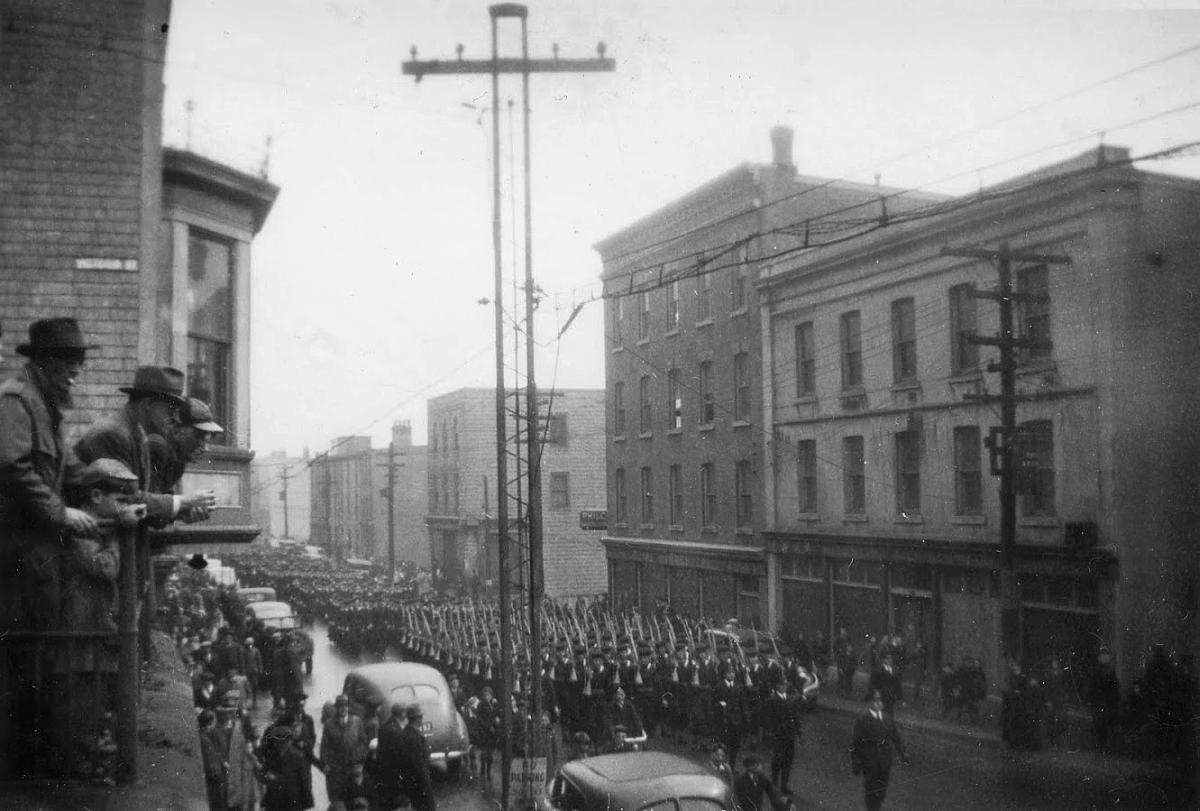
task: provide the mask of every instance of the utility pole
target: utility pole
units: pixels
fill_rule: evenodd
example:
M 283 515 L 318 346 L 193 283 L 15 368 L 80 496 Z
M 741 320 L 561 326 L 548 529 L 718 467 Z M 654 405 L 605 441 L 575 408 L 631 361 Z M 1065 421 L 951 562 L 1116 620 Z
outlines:
M 394 585 L 396 568 L 395 531 L 395 481 L 396 477 L 395 442 L 391 441 L 388 448 L 388 468 L 386 497 L 388 506 L 388 540 L 390 580 Z
M 289 466 L 283 465 L 281 475 L 282 487 L 280 498 L 283 503 L 283 525 L 284 533 L 283 537 L 290 538 L 288 511 L 288 494 Z
M 552 59 L 529 59 L 526 6 L 515 3 L 490 5 L 492 52 L 491 60 L 463 60 L 460 45 L 456 60 L 416 60 L 416 47 L 412 47 L 412 60 L 404 63 L 401 70 L 419 82 L 425 75 L 467 74 L 489 74 L 492 79 L 493 158 L 493 228 L 497 436 L 497 478 L 506 491 L 498 493 L 501 642 L 503 651 L 511 651 L 509 547 L 511 543 L 507 513 L 507 448 L 503 356 L 503 310 L 500 157 L 500 108 L 499 75 L 519 73 L 522 77 L 524 125 L 525 223 L 525 270 L 527 339 L 527 404 L 531 417 L 527 422 L 529 448 L 529 507 L 527 511 L 529 545 L 530 587 L 529 592 L 532 729 L 530 735 L 534 756 L 545 756 L 545 745 L 541 731 L 541 631 L 538 619 L 542 581 L 539 456 L 536 452 L 536 388 L 533 371 L 532 311 L 533 307 L 531 202 L 529 74 L 544 72 L 555 73 L 614 72 L 615 60 L 605 59 L 603 42 L 598 45 L 596 59 L 561 59 L 555 44 Z M 502 17 L 521 20 L 522 57 L 501 59 L 498 52 L 498 23 Z M 511 749 L 511 701 L 502 700 L 502 807 L 509 808 Z M 506 696 L 512 693 L 512 657 L 507 655 L 501 661 L 501 693 Z
M 1012 250 L 1005 241 L 996 249 L 962 247 L 942 249 L 941 255 L 981 259 L 998 262 L 999 285 L 995 291 L 972 291 L 971 297 L 996 301 L 999 307 L 999 333 L 995 337 L 971 336 L 968 340 L 977 345 L 996 346 L 999 350 L 1000 360 L 988 365 L 987 371 L 1000 373 L 1000 395 L 966 394 L 963 399 L 988 404 L 999 404 L 1001 411 L 1001 426 L 991 430 L 986 443 L 991 454 L 991 471 L 1000 478 L 1000 544 L 1001 654 L 1009 661 L 1020 661 L 1023 653 L 1023 637 L 1021 617 L 1021 598 L 1016 567 L 1016 511 L 1018 451 L 1022 445 L 1016 418 L 1016 373 L 1019 362 L 1018 350 L 1050 349 L 1050 342 L 1041 342 L 1017 334 L 1014 328 L 1013 303 L 1035 303 L 1041 300 L 1038 296 L 1015 292 L 1013 288 L 1012 262 L 1030 265 L 1068 264 L 1071 260 L 1067 256 L 1039 254 Z

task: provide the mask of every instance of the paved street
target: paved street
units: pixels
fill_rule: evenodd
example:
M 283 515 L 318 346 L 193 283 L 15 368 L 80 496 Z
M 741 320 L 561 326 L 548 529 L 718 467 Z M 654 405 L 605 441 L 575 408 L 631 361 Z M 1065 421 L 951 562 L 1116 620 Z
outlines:
M 1181 801 L 1159 767 L 1089 751 L 1050 750 L 1030 753 L 1008 751 L 972 741 L 907 728 L 905 737 L 914 766 L 907 768 L 896 765 L 886 806 L 893 809 L 1063 809 L 1179 807 Z M 844 809 L 862 807 L 861 782 L 850 775 L 847 751 L 853 717 L 828 705 L 805 718 L 805 732 L 791 780 L 797 809 Z M 306 680 L 310 711 L 318 717 L 323 703 L 336 695 L 348 670 L 361 663 L 342 656 L 329 642 L 326 628 L 319 624 L 311 629 L 315 643 L 314 674 Z M 439 807 L 456 811 L 498 808 L 499 782 L 485 790 L 476 777 L 465 772 L 458 781 L 437 781 Z M 323 777 L 314 771 L 314 792 L 319 810 L 327 807 Z M 256 721 L 265 719 L 265 703 L 261 702 Z

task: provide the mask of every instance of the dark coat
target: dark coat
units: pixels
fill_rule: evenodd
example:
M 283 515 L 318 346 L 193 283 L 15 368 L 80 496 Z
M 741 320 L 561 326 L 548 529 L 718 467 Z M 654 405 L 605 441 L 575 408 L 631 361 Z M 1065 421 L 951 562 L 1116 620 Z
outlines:
M 314 806 L 311 781 L 311 769 L 304 755 L 292 744 L 288 743 L 279 747 L 273 758 L 266 783 L 266 788 L 263 800 L 263 811 L 304 811 Z
M 76 444 L 75 451 L 80 461 L 85 464 L 100 458 L 110 458 L 122 462 L 138 479 L 141 491 L 136 500 L 145 502 L 147 509 L 147 521 L 152 525 L 165 525 L 173 519 L 175 512 L 173 495 L 153 492 L 152 472 L 149 439 L 145 431 L 136 421 L 128 405 L 121 412 L 92 426 Z
M 877 719 L 868 712 L 856 719 L 853 729 L 853 740 L 850 754 L 852 767 L 855 773 L 863 773 L 869 792 L 871 787 L 879 785 L 886 787 L 895 754 L 899 754 L 902 760 L 907 761 L 907 756 L 897 727 L 894 721 L 885 714 L 882 719 Z
M 409 798 L 415 811 L 433 811 L 436 807 L 428 761 L 429 757 L 428 743 L 425 738 L 411 723 L 400 732 L 400 746 L 399 750 L 402 782 L 402 789 Z
M 883 697 L 885 712 L 891 714 L 901 690 L 901 683 L 900 668 L 893 665 L 890 673 L 886 670 L 885 665 L 881 664 L 871 672 L 867 693 L 878 689 Z

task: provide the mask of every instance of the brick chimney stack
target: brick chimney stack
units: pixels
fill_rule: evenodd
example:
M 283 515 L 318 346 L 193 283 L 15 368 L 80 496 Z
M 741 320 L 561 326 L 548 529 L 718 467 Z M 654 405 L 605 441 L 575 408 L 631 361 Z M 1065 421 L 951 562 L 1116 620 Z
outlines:
M 794 168 L 793 153 L 794 130 L 790 127 L 781 125 L 772 128 L 770 133 L 773 155 L 772 163 L 776 166 L 782 168 Z

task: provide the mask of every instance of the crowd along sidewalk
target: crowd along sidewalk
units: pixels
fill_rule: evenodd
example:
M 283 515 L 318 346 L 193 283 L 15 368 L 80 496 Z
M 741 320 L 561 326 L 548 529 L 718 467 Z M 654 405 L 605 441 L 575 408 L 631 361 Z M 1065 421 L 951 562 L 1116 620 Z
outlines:
M 190 681 L 171 640 L 160 632 L 154 632 L 151 662 L 144 668 L 139 709 L 138 740 L 138 779 L 128 784 L 114 785 L 39 780 L 0 785 L 0 807 L 13 811 L 204 811 L 208 808 L 200 757 L 198 731 Z

